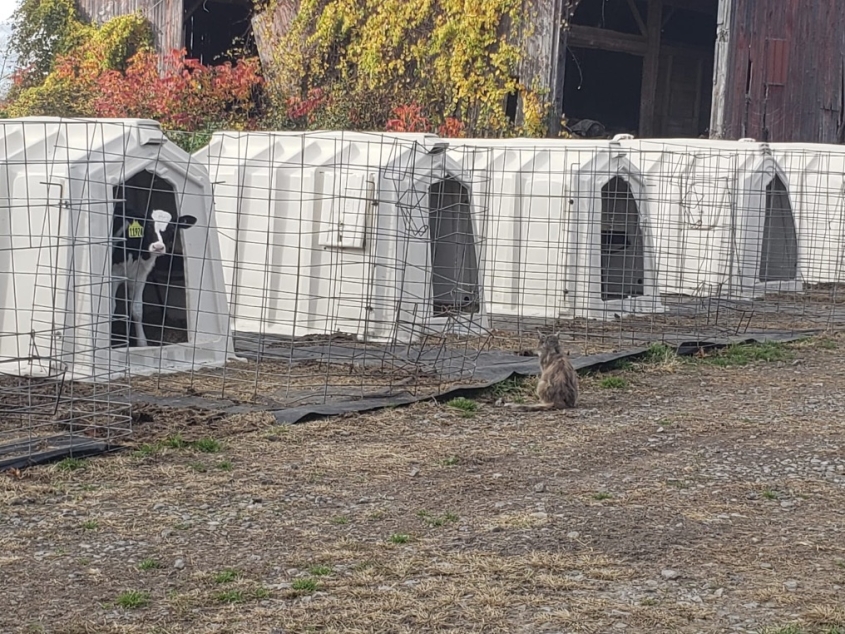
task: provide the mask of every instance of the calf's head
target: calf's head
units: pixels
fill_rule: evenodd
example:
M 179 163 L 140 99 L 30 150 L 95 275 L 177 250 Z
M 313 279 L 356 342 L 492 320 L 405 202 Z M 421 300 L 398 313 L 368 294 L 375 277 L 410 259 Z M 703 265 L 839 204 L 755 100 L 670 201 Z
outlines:
M 198 220 L 193 216 L 187 215 L 179 217 L 174 221 L 172 214 L 166 211 L 155 209 L 147 217 L 125 212 L 116 217 L 117 229 L 114 236 L 123 244 L 119 244 L 117 248 L 124 248 L 128 253 L 145 260 L 167 254 L 172 252 L 175 239 L 178 230 L 191 228 Z

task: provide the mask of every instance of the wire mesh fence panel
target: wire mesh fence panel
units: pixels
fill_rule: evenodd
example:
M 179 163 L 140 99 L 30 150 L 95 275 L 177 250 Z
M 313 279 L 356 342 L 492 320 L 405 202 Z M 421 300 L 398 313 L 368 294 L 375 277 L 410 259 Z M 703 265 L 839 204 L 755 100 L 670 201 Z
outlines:
M 116 163 L 102 145 L 107 137 L 121 138 L 125 127 L 114 123 L 109 130 L 90 122 L 65 124 L 53 119 L 0 122 L 0 343 L 0 467 L 18 467 L 58 456 L 79 456 L 102 451 L 131 432 L 127 383 L 121 379 L 122 360 L 114 355 L 108 342 L 109 312 L 101 307 L 109 299 L 109 278 L 104 268 L 110 247 L 109 222 L 102 175 Z
M 446 346 L 442 333 L 472 331 L 481 323 L 478 251 L 481 238 L 474 233 L 479 209 L 472 195 L 475 174 L 463 171 L 426 135 L 323 133 L 219 133 L 194 158 L 208 167 L 213 184 L 225 279 L 232 312 L 236 354 L 246 360 L 228 365 L 221 389 L 230 398 L 260 398 L 265 403 L 286 407 L 409 393 L 436 394 L 446 384 L 472 375 L 474 352 Z
M 195 407 L 208 410 L 273 411 L 280 420 L 296 420 L 309 413 L 334 413 L 437 396 L 459 387 L 476 387 L 539 370 L 534 351 L 538 332 L 558 332 L 573 357 L 605 355 L 662 342 L 673 345 L 719 339 L 794 335 L 838 328 L 843 320 L 839 288 L 844 243 L 845 153 L 838 147 L 695 140 L 504 140 L 444 139 L 424 134 L 337 132 L 219 132 L 193 156 L 179 149 L 150 121 L 9 120 L 4 131 L 0 292 L 3 298 L 0 399 L 5 437 L 36 437 L 60 425 L 91 437 L 127 436 L 132 430 L 129 408 Z

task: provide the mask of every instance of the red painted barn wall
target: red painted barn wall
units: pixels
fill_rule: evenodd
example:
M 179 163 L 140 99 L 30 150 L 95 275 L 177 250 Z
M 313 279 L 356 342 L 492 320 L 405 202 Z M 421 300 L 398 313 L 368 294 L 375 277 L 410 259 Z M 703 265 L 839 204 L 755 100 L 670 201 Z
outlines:
M 845 53 L 845 2 L 841 0 L 732 0 L 731 39 L 725 95 L 725 136 L 729 138 L 749 137 L 767 141 L 835 142 L 842 137 L 843 87 L 843 57 Z

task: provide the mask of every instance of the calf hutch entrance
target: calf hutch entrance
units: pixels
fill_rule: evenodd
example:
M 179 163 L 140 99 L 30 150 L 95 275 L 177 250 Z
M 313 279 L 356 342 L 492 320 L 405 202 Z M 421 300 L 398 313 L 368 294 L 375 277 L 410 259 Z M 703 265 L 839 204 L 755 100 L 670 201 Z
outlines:
M 438 332 L 471 332 L 483 323 L 479 280 L 484 273 L 479 269 L 481 242 L 475 177 L 448 158 L 433 136 L 413 134 L 374 134 L 339 132 L 278 133 L 224 133 L 215 133 L 209 146 L 196 153 L 194 159 L 208 166 L 214 186 L 215 214 L 220 231 L 226 284 L 237 332 L 295 337 L 341 333 L 372 342 L 414 341 Z
M 433 310 L 435 315 L 447 315 L 454 312 L 472 314 L 478 312 L 480 299 L 477 250 L 478 241 L 474 230 L 469 189 L 459 181 L 450 177 L 433 183 L 429 188 L 429 237 L 432 267 L 431 278 Z
M 793 281 L 798 280 L 798 242 L 795 222 L 788 190 L 784 181 L 778 174 L 774 174 L 766 189 L 765 213 L 761 249 L 758 281 L 764 283 L 770 282 Z
M 144 289 L 141 326 L 144 330 L 147 345 L 161 345 L 188 342 L 188 332 L 185 269 L 181 231 L 177 232 L 170 248 L 166 254 L 155 258 L 155 263 L 146 280 Z M 143 218 L 149 218 L 153 210 L 163 210 L 178 218 L 178 205 L 175 186 L 145 169 L 114 188 L 113 197 L 116 201 L 112 236 L 121 232 L 124 219 L 123 209 L 138 211 Z M 131 297 L 127 296 L 127 285 L 124 281 L 119 285 L 117 293 L 117 309 L 112 319 L 111 342 L 114 347 L 138 346 L 138 334 L 135 330 L 136 326 L 130 321 Z M 126 259 L 126 245 L 115 247 L 112 256 L 112 267 Z
M 487 174 L 488 185 L 482 286 L 488 315 L 550 319 L 565 318 L 611 319 L 618 314 L 663 311 L 656 289 L 643 180 L 618 143 L 607 142 L 512 139 L 500 140 L 464 139 L 451 143 L 449 152 L 455 162 Z
M 644 244 L 637 202 L 626 180 L 619 176 L 615 176 L 601 188 L 601 268 L 602 284 L 601 301 L 622 300 L 629 297 L 637 297 L 645 295 L 645 261 Z
M 787 177 L 767 146 L 750 141 L 678 140 L 655 141 L 626 139 L 620 142 L 630 149 L 631 158 L 647 176 L 647 194 L 652 210 L 652 224 L 657 245 L 656 258 L 659 289 L 665 294 L 747 299 L 773 292 L 800 291 L 799 246 Z

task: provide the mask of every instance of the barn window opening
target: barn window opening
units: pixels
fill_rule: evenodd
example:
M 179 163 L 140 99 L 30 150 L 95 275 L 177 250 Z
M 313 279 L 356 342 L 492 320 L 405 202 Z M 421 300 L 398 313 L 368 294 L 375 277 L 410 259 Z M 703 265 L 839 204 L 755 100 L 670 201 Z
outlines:
M 429 228 L 432 269 L 432 295 L 435 314 L 454 313 L 474 313 L 478 311 L 480 298 L 478 278 L 478 266 L 476 250 L 476 238 L 473 227 L 469 190 L 455 178 L 446 178 L 429 186 Z
M 697 3 L 684 3 L 683 7 L 668 3 L 659 8 L 659 15 L 649 16 L 649 0 L 581 0 L 572 14 L 562 62 L 565 66 L 564 99 L 563 110 L 570 126 L 583 119 L 601 122 L 609 136 L 618 133 L 632 133 L 641 137 L 698 137 L 709 130 L 717 25 L 718 0 L 703 0 Z M 656 42 L 657 48 L 656 76 L 644 77 L 647 70 L 644 61 Z M 648 35 L 659 32 L 659 43 Z
M 798 248 L 797 233 L 791 204 L 786 186 L 782 180 L 776 175 L 766 188 L 766 206 L 761 250 L 759 282 L 792 281 L 797 279 L 798 259 Z
M 622 177 L 614 177 L 601 188 L 601 261 L 602 301 L 616 300 L 644 295 L 644 280 L 645 274 L 644 247 L 637 203 L 628 183 Z
M 239 57 L 257 55 L 257 49 L 253 35 L 251 19 L 253 14 L 253 6 L 251 0 L 185 0 L 183 21 L 185 47 L 189 58 L 196 59 L 206 65 L 218 65 L 228 62 L 236 62 Z
M 175 234 L 173 245 L 166 254 L 158 256 L 144 286 L 142 316 L 142 328 L 148 346 L 159 346 L 188 342 L 186 288 L 186 278 L 182 236 L 180 231 Z M 169 212 L 175 220 L 178 216 L 178 206 L 175 188 L 172 184 L 148 171 L 143 171 L 113 188 L 115 202 L 113 235 L 117 234 L 123 221 L 121 211 L 124 205 L 128 215 L 142 214 L 149 219 L 154 209 Z M 122 282 L 117 290 L 111 324 L 111 345 L 115 347 L 138 346 L 138 334 L 130 318 L 130 300 L 127 296 L 127 284 Z M 113 265 L 117 262 L 113 252 Z

